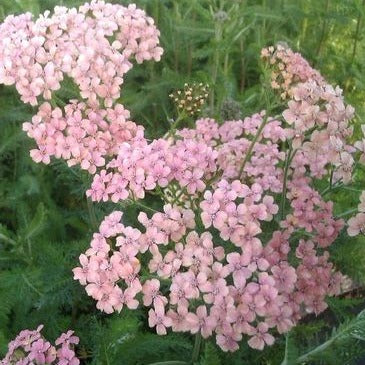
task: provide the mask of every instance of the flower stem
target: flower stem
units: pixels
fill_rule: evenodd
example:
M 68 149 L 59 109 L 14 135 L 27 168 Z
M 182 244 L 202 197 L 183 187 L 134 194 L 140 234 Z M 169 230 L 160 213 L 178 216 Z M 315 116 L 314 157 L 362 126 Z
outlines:
M 200 353 L 201 343 L 202 339 L 201 334 L 202 333 L 198 332 L 195 337 L 195 341 L 193 350 L 191 363 L 193 364 L 197 361 L 198 361 Z
M 174 136 L 179 125 L 181 121 L 183 121 L 185 117 L 186 117 L 184 112 L 183 112 L 179 114 L 176 120 L 172 123 L 168 132 L 167 133 L 167 138 L 172 137 Z
M 362 16 L 362 12 L 359 12 L 357 20 L 356 30 L 355 35 L 353 47 L 352 57 L 352 61 L 354 61 L 356 54 L 358 41 L 359 39 L 361 26 Z M 362 5 L 363 8 L 365 5 L 365 0 L 363 0 Z
M 351 209 L 339 214 L 340 215 L 335 216 L 336 220 L 338 218 L 344 217 L 348 215 L 350 215 L 354 213 L 358 212 L 358 208 L 354 208 L 352 209 Z
M 139 201 L 132 199 L 127 199 L 128 203 L 129 202 L 133 205 L 139 206 L 139 207 L 150 211 L 154 213 L 158 212 L 158 211 L 148 206 L 144 205 L 144 204 L 139 202 Z
M 92 201 L 89 199 L 87 199 L 87 205 L 89 216 L 91 223 L 94 228 L 97 228 L 98 226 L 97 220 L 94 208 Z
M 289 149 L 287 152 L 287 157 L 285 162 L 284 175 L 283 185 L 283 189 L 281 197 L 281 219 L 284 219 L 285 211 L 285 206 L 287 186 L 287 180 L 289 169 L 290 166 L 296 152 L 296 149 L 292 154 L 292 150 L 291 145 Z
M 249 160 L 251 158 L 251 154 L 256 143 L 264 128 L 267 123 L 269 117 L 268 113 L 267 113 L 255 136 L 251 143 L 244 159 L 240 168 L 238 176 L 240 180 L 242 177 L 243 172 L 246 164 Z

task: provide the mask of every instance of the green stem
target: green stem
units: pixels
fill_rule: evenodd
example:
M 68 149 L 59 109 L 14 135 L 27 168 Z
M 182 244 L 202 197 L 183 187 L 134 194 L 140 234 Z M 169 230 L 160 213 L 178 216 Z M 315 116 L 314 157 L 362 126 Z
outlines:
M 195 337 L 195 341 L 193 351 L 191 363 L 193 364 L 197 361 L 198 361 L 200 353 L 201 343 L 202 339 L 201 334 L 202 333 L 198 332 Z
M 321 195 L 322 196 L 334 190 L 343 186 L 343 183 L 339 181 L 336 182 L 330 186 L 329 186 L 326 188 L 320 193 Z
M 289 338 L 290 332 L 288 332 L 285 337 L 285 348 L 284 359 L 281 364 L 282 365 L 288 365 L 288 360 L 289 354 L 288 350 L 289 346 Z
M 242 38 L 240 41 L 240 54 L 241 66 L 240 85 L 240 92 L 242 93 L 245 87 L 245 69 L 244 46 Z
M 325 38 L 327 26 L 327 19 L 325 19 L 324 21 L 323 19 L 321 34 L 317 49 L 316 53 L 318 57 L 317 58 L 315 63 L 318 63 L 319 57 L 320 59 L 320 54 L 322 49 Z M 326 2 L 324 15 L 327 15 L 329 9 L 330 1 L 328 0 Z
M 287 156 L 286 158 L 284 172 L 283 187 L 281 197 L 280 214 L 281 220 L 284 219 L 285 209 L 286 194 L 287 188 L 287 180 L 289 168 L 290 162 L 289 164 L 291 152 L 291 146 L 290 148 L 287 152 Z
M 340 215 L 335 216 L 335 218 L 339 218 L 344 217 L 348 215 L 350 215 L 354 213 L 358 212 L 358 208 L 354 208 L 352 209 L 351 209 L 339 214 Z
M 87 199 L 87 206 L 91 223 L 94 228 L 97 228 L 98 226 L 97 219 L 95 213 L 94 207 L 92 201 L 89 199 Z
M 172 206 L 174 206 L 178 201 L 183 194 L 186 193 L 186 189 L 184 188 L 182 188 L 180 192 L 176 195 L 172 203 Z
M 130 199 L 126 200 L 128 201 L 132 204 L 138 206 L 142 208 L 150 211 L 154 213 L 158 212 L 158 211 L 139 202 L 135 200 Z
M 41 297 L 44 295 L 32 284 L 24 274 L 23 274 L 21 275 L 26 284 L 35 292 Z
M 352 56 L 352 61 L 354 61 L 356 54 L 358 41 L 359 39 L 360 28 L 362 17 L 362 12 L 359 12 L 359 14 L 357 20 L 357 24 L 356 29 L 354 42 Z M 363 8 L 365 5 L 365 0 L 363 0 L 362 5 Z
M 181 121 L 185 118 L 185 114 L 183 113 L 182 113 L 178 115 L 178 117 L 171 126 L 167 134 L 167 138 L 172 137 L 174 136 L 178 126 Z
M 334 168 L 335 167 L 331 166 L 330 178 L 329 185 L 330 190 L 332 189 L 333 181 L 334 172 Z
M 219 66 L 220 64 L 220 46 L 222 39 L 222 26 L 221 22 L 217 21 L 213 24 L 215 24 L 215 46 L 213 62 L 212 77 L 212 88 L 217 87 L 216 82 L 217 82 Z M 213 112 L 215 104 L 215 93 L 212 91 L 210 95 L 210 104 L 211 112 Z
M 12 239 L 11 238 L 6 236 L 6 235 L 0 233 L 0 240 L 2 240 L 11 244 L 15 246 L 16 244 L 17 246 L 17 242 Z
M 284 219 L 285 211 L 286 194 L 287 190 L 287 181 L 289 169 L 291 165 L 291 163 L 295 155 L 297 150 L 293 150 L 295 151 L 293 152 L 291 145 L 289 149 L 287 152 L 287 156 L 285 164 L 284 172 L 283 189 L 281 197 L 281 219 Z
M 251 154 L 256 143 L 264 128 L 267 123 L 269 117 L 268 112 L 268 111 L 265 112 L 267 113 L 263 121 L 250 145 L 245 157 L 240 168 L 238 176 L 240 180 L 242 177 L 243 172 L 246 164 L 249 160 L 251 156 Z

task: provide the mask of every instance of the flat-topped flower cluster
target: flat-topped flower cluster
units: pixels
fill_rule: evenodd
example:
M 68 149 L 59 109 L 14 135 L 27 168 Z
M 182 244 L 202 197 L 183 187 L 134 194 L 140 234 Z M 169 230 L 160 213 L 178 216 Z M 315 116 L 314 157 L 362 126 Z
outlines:
M 40 98 L 51 99 L 54 91 L 60 89 L 62 80 L 67 76 L 73 79 L 80 89 L 80 96 L 92 105 L 97 105 L 101 99 L 106 107 L 110 107 L 120 95 L 120 88 L 125 73 L 131 69 L 133 59 L 140 63 L 146 60 L 159 60 L 163 50 L 159 45 L 159 33 L 152 18 L 146 16 L 145 12 L 132 4 L 127 7 L 94 0 L 76 9 L 56 6 L 52 15 L 47 11 L 33 22 L 31 13 L 15 16 L 8 16 L 0 27 L 0 83 L 7 85 L 15 85 L 23 102 L 37 105 Z
M 268 57 L 285 52 L 287 65 L 271 61 L 272 67 L 282 69 L 291 80 L 282 116 L 270 117 L 265 110 L 243 120 L 220 123 L 208 118 L 197 120 L 195 129 L 184 129 L 169 137 L 148 142 L 139 136 L 121 146 L 117 156 L 96 174 L 88 195 L 95 201 L 118 200 L 144 198 L 145 192 L 158 187 L 166 201 L 162 211 L 149 216 L 142 212 L 138 218 L 143 230 L 121 224 L 122 212 L 115 212 L 105 218 L 85 254 L 80 256 L 81 267 L 74 269 L 74 275 L 96 301 L 99 309 L 108 313 L 121 310 L 125 306 L 133 310 L 140 304 L 149 307 L 149 323 L 160 334 L 166 334 L 168 328 L 177 331 L 200 332 L 203 338 L 215 334 L 218 345 L 224 350 L 236 350 L 243 335 L 249 336 L 248 344 L 257 350 L 274 343 L 274 334 L 287 332 L 307 313 L 319 313 L 327 307 L 326 296 L 340 294 L 342 277 L 329 261 L 329 254 L 325 249 L 335 240 L 345 223 L 333 217 L 333 204 L 323 200 L 313 186 L 314 179 L 332 176 L 333 181 L 350 182 L 354 149 L 345 141 L 353 132 L 349 124 L 354 109 L 345 105 L 340 90 L 330 87 L 321 77 L 305 79 L 305 75 L 318 75 L 299 55 L 280 47 L 262 52 Z M 301 67 L 292 68 L 293 58 L 300 61 Z M 176 192 L 165 197 L 164 190 Z
M 73 331 L 68 331 L 67 333 L 63 333 L 55 342 L 55 346 L 41 336 L 41 331 L 44 325 L 40 325 L 36 330 L 24 330 L 20 332 L 14 340 L 10 342 L 8 346 L 9 348 L 8 352 L 3 360 L 0 360 L 0 365 L 18 365 L 47 364 L 70 365 L 77 365 L 81 363 L 76 356 L 73 347 L 79 343 L 79 338 L 73 335 Z
M 132 4 L 126 7 L 95 0 L 76 9 L 69 9 L 65 7 L 55 7 L 53 15 L 48 11 L 33 22 L 31 13 L 15 16 L 8 16 L 0 26 L 0 83 L 7 85 L 14 85 L 21 96 L 21 101 L 35 105 L 41 103 L 39 110 L 30 123 L 24 123 L 24 130 L 37 142 L 37 148 L 31 151 L 31 156 L 35 162 L 49 163 L 52 156 L 65 159 L 71 167 L 76 164 L 92 173 L 105 164 L 105 157 L 114 154 L 121 143 L 135 137 L 141 128 L 128 120 L 129 112 L 121 105 L 115 103 L 120 96 L 120 91 L 124 76 L 133 66 L 132 62 L 141 63 L 146 60 L 159 60 L 163 51 L 159 45 L 159 33 L 152 18 L 146 16 L 145 12 Z M 50 103 L 44 100 L 52 100 L 55 91 L 59 90 L 65 77 L 70 78 L 78 86 L 80 97 L 87 102 L 71 100 L 66 106 L 52 108 Z
M 307 313 L 319 313 L 327 307 L 326 296 L 340 294 L 342 276 L 329 260 L 327 248 L 334 242 L 345 223 L 333 216 L 333 203 L 324 200 L 314 187 L 315 179 L 331 179 L 331 183 L 351 181 L 355 149 L 347 142 L 352 133 L 351 120 L 355 110 L 344 103 L 341 89 L 332 87 L 301 55 L 281 45 L 264 49 L 261 55 L 271 71 L 271 87 L 278 91 L 282 109 L 276 107 L 274 116 L 266 109 L 244 119 L 219 122 L 209 118 L 198 119 L 194 128 L 170 131 L 166 137 L 150 141 L 145 138 L 143 127 L 129 120 L 129 112 L 118 102 L 123 76 L 132 66 L 131 61 L 159 60 L 163 50 L 158 46 L 159 33 L 151 19 L 133 5 L 126 7 L 93 1 L 77 9 L 56 8 L 52 17 L 47 13 L 34 22 L 29 14 L 8 18 L 0 28 L 0 82 L 16 85 L 23 101 L 36 105 L 39 99 L 50 99 L 65 75 L 73 79 L 83 100 L 71 100 L 64 106 L 53 106 L 52 101 L 42 103 L 38 112 L 24 128 L 38 146 L 30 153 L 35 162 L 49 163 L 53 156 L 66 160 L 69 166 L 78 165 L 94 176 L 86 195 L 95 202 L 143 199 L 148 191 L 156 191 L 163 203 L 163 211 L 155 211 L 149 216 L 143 212 L 138 215 L 139 228 L 124 225 L 121 221 L 123 213 L 117 210 L 105 217 L 85 253 L 80 255 L 80 266 L 74 269 L 74 277 L 96 301 L 97 308 L 107 313 L 121 310 L 125 306 L 133 310 L 142 304 L 148 308 L 148 324 L 163 336 L 169 329 L 201 334 L 205 338 L 215 334 L 217 343 L 225 351 L 236 351 L 243 336 L 247 336 L 249 346 L 259 350 L 274 343 L 274 334 L 287 332 Z

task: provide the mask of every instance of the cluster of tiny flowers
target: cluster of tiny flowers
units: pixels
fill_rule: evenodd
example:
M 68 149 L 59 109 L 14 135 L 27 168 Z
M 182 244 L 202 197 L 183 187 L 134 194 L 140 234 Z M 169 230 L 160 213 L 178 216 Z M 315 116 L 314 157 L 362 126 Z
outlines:
M 0 361 L 0 365 L 38 365 L 42 364 L 73 365 L 81 364 L 79 360 L 76 356 L 73 347 L 79 343 L 79 338 L 73 335 L 73 331 L 68 331 L 67 333 L 63 333 L 55 342 L 55 346 L 42 337 L 41 332 L 43 326 L 41 325 L 35 330 L 22 330 L 15 339 L 8 344 L 8 352 L 3 360 Z
M 107 156 L 114 156 L 118 151 L 118 146 L 124 142 L 132 140 L 143 132 L 143 128 L 128 120 L 130 113 L 120 104 L 115 104 L 112 108 L 102 109 L 89 107 L 86 103 L 73 100 L 63 108 L 57 107 L 53 109 L 47 101 L 41 105 L 37 114 L 32 118 L 32 122 L 23 123 L 23 129 L 27 132 L 28 136 L 34 139 L 38 148 L 30 151 L 30 155 L 35 162 L 49 163 L 52 156 L 66 160 L 69 166 L 77 165 L 93 174 L 99 168 L 105 165 Z
M 130 113 L 120 104 L 115 103 L 119 97 L 123 76 L 132 66 L 132 57 L 139 63 L 152 59 L 159 61 L 163 49 L 158 47 L 159 33 L 152 19 L 146 16 L 145 12 L 132 5 L 126 6 L 107 4 L 102 1 L 93 1 L 82 6 L 78 10 L 56 7 L 53 16 L 48 11 L 33 23 L 31 14 L 16 16 L 9 16 L 0 27 L 0 82 L 8 85 L 15 84 L 23 102 L 37 105 L 40 99 L 52 99 L 52 91 L 59 89 L 65 76 L 72 78 L 85 102 L 72 100 L 63 107 L 52 108 L 50 103 L 43 102 L 31 122 L 24 123 L 23 128 L 38 146 L 29 153 L 35 162 L 48 164 L 53 156 L 67 160 L 69 167 L 77 164 L 92 174 L 99 168 L 105 165 L 108 156 L 115 156 L 121 143 L 134 139 L 144 128 L 128 120 Z
M 55 7 L 53 16 L 47 11 L 33 22 L 31 13 L 15 16 L 8 16 L 0 26 L 0 83 L 7 85 L 15 85 L 23 102 L 37 105 L 39 98 L 51 99 L 52 92 L 59 89 L 61 81 L 67 76 L 73 79 L 80 89 L 81 97 L 88 100 L 91 105 L 98 104 L 98 98 L 102 99 L 107 108 L 119 97 L 124 74 L 131 69 L 133 57 L 139 64 L 145 60 L 159 60 L 163 51 L 159 46 L 159 33 L 152 18 L 146 16 L 145 12 L 132 4 L 127 7 L 109 4 L 102 1 L 94 0 L 77 8 Z
M 307 60 L 304 59 L 301 54 L 293 51 L 285 44 L 278 44 L 276 47 L 272 46 L 262 49 L 261 53 L 261 57 L 269 62 L 271 70 L 270 77 L 271 75 L 271 86 L 274 90 L 278 90 L 281 94 L 281 97 L 284 99 L 292 95 L 292 88 L 295 84 L 309 80 L 312 80 L 321 83 L 325 81 L 318 71 L 311 67 Z
M 353 150 L 345 142 L 352 132 L 348 124 L 353 109 L 344 105 L 340 91 L 327 85 L 317 74 L 306 62 L 301 61 L 301 78 L 290 76 L 288 106 L 282 117 L 270 117 L 263 111 L 238 121 L 227 121 L 220 125 L 215 120 L 207 118 L 198 120 L 194 129 L 177 130 L 173 137 L 148 142 L 143 136 L 121 145 L 117 157 L 109 162 L 95 177 L 88 195 L 94 200 L 111 200 L 115 202 L 131 197 L 143 198 L 146 190 L 158 189 L 170 192 L 163 212 L 157 212 L 150 217 L 141 212 L 138 218 L 143 230 L 121 224 L 122 212 L 114 212 L 105 218 L 86 252 L 80 256 L 80 267 L 74 269 L 74 276 L 97 302 L 97 308 L 108 313 L 121 310 L 123 305 L 135 310 L 141 303 L 148 308 L 148 323 L 162 336 L 167 330 L 200 333 L 205 338 L 215 334 L 217 344 L 225 351 L 238 350 L 240 339 L 247 335 L 250 347 L 261 350 L 274 342 L 274 333 L 286 333 L 307 313 L 319 313 L 326 309 L 326 296 L 340 294 L 344 279 L 329 260 L 329 254 L 325 249 L 332 244 L 345 224 L 333 217 L 333 203 L 325 201 L 313 187 L 314 179 L 324 177 L 331 167 L 333 178 L 347 182 L 351 179 L 351 163 L 346 165 L 345 156 L 352 158 Z M 310 105 L 312 121 L 304 112 L 292 120 L 290 114 L 292 102 Z M 299 56 L 288 50 L 287 64 L 292 64 Z M 282 195 L 280 216 L 274 193 Z M 285 154 L 280 147 L 284 142 L 292 146 Z M 324 144 L 330 151 L 326 157 L 321 149 Z M 267 231 L 267 220 L 276 228 Z M 297 70 L 289 67 L 288 74 Z M 302 128 L 301 137 L 296 134 Z
M 191 196 L 195 196 L 199 193 L 203 192 L 208 185 L 219 176 L 230 179 L 238 177 L 243 158 L 248 150 L 251 142 L 249 138 L 256 133 L 263 120 L 264 112 L 238 121 L 229 121 L 220 126 L 214 119 L 205 118 L 196 121 L 196 129 L 184 129 L 177 132 L 177 138 L 173 140 L 159 139 L 148 143 L 140 133 L 140 138 L 121 145 L 117 157 L 109 162 L 104 169 L 95 175 L 91 187 L 86 194 L 96 201 L 109 200 L 116 202 L 130 197 L 143 198 L 146 190 L 151 190 L 157 187 L 165 188 L 169 185 L 170 189 L 181 190 Z M 248 178 L 253 179 L 265 189 L 280 193 L 282 186 L 281 178 L 282 169 L 277 167 L 278 162 L 285 158 L 285 154 L 280 151 L 279 143 L 286 140 L 287 131 L 281 127 L 281 122 L 270 118 L 263 131 L 260 141 L 256 143 L 252 151 L 252 159 L 245 165 L 244 172 Z
M 325 296 L 340 293 L 342 275 L 334 272 L 332 264 L 328 262 L 328 253 L 320 250 L 333 242 L 344 223 L 332 218 L 332 204 L 321 201 L 319 195 L 311 189 L 303 190 L 306 194 L 292 200 L 293 213 L 280 223 L 282 229 L 275 232 L 264 248 L 261 238 L 262 222 L 271 220 L 279 210 L 272 197 L 264 195 L 261 185 L 253 184 L 251 188 L 237 180 L 231 183 L 223 179 L 218 182 L 215 190 L 206 190 L 200 204 L 200 215 L 192 210 L 165 204 L 163 212 L 157 212 L 150 217 L 143 213 L 138 216 L 139 223 L 144 227 L 143 231 L 121 224 L 122 212 L 116 211 L 104 218 L 98 232 L 94 234 L 90 247 L 80 258 L 81 266 L 74 269 L 74 278 L 86 287 L 87 293 L 97 301 L 97 308 L 107 313 L 118 312 L 125 306 L 135 310 L 141 303 L 150 308 L 148 312 L 149 325 L 156 328 L 157 334 L 164 335 L 169 327 L 174 331 L 200 332 L 205 339 L 215 333 L 217 344 L 225 351 L 236 351 L 243 334 L 249 336 L 248 344 L 257 350 L 274 343 L 273 328 L 280 333 L 287 332 L 306 313 L 319 313 L 326 308 Z M 289 263 L 290 241 L 300 229 L 310 232 L 311 240 L 301 240 L 295 252 L 299 265 L 294 267 Z M 290 195 L 301 185 L 289 187 Z M 147 268 L 141 266 L 147 260 Z
M 195 83 L 190 85 L 185 82 L 183 90 L 178 90 L 174 92 L 169 95 L 173 101 L 177 108 L 179 112 L 185 112 L 188 116 L 193 116 L 199 113 L 202 107 L 205 103 L 208 97 L 208 85 L 204 85 L 203 83 L 195 84 Z
M 354 115 L 354 108 L 344 103 L 342 91 L 338 86 L 335 88 L 327 83 L 308 63 L 299 53 L 295 53 L 288 48 L 279 45 L 275 48 L 270 46 L 262 51 L 263 58 L 268 60 L 271 66 L 280 70 L 271 72 L 273 78 L 280 78 L 283 82 L 271 85 L 275 88 L 282 88 L 287 91 L 288 107 L 283 111 L 284 121 L 292 127 L 292 145 L 294 149 L 302 146 L 294 158 L 299 167 L 307 165 L 312 176 L 320 178 L 328 174 L 328 166 L 331 166 L 334 181 L 341 181 L 348 184 L 351 180 L 351 175 L 354 162 L 352 155 L 355 149 L 345 141 L 353 134 L 353 128 L 348 124 Z
M 274 334 L 287 332 L 307 313 L 319 313 L 326 308 L 326 296 L 340 294 L 343 278 L 330 261 L 326 249 L 337 237 L 345 222 L 334 219 L 332 202 L 325 202 L 313 187 L 315 179 L 331 176 L 332 181 L 347 183 L 351 180 L 354 149 L 346 141 L 353 133 L 349 123 L 354 113 L 353 108 L 344 104 L 341 90 L 330 85 L 300 55 L 281 45 L 263 50 L 262 55 L 270 65 L 273 88 L 278 90 L 285 104 L 283 115 L 270 116 L 266 110 L 240 120 L 229 120 L 219 123 L 209 118 L 198 119 L 194 128 L 173 131 L 165 138 L 147 141 L 142 128 L 129 120 L 129 113 L 117 101 L 124 75 L 132 66 L 131 61 L 159 60 L 162 50 L 158 45 L 159 33 L 151 19 L 133 5 L 126 7 L 94 1 L 77 9 L 56 8 L 53 16 L 46 13 L 33 23 L 30 14 L 7 18 L 0 28 L 0 83 L 15 85 L 23 101 L 35 105 L 41 98 L 50 99 L 65 75 L 73 79 L 85 101 L 71 101 L 62 109 L 43 102 L 31 123 L 24 123 L 24 129 L 39 147 L 30 152 L 36 162 L 49 163 L 52 156 L 66 160 L 70 166 L 77 164 L 94 175 L 92 184 L 86 195 L 93 200 L 118 202 L 127 199 L 143 199 L 147 191 L 155 190 L 164 200 L 163 211 L 149 216 L 140 212 L 138 219 L 142 230 L 121 223 L 122 212 L 116 211 L 105 217 L 86 252 L 80 256 L 80 267 L 73 269 L 74 277 L 96 301 L 97 308 L 107 313 L 121 310 L 125 306 L 133 310 L 142 304 L 148 308 L 148 323 L 162 336 L 167 330 L 199 333 L 205 338 L 215 334 L 217 344 L 225 351 L 237 350 L 241 339 L 247 335 L 250 347 L 261 350 L 274 342 Z M 204 94 L 198 97 L 188 86 L 174 98 L 189 112 L 197 110 L 207 97 L 204 86 L 199 86 Z M 365 152 L 359 143 L 356 148 Z
M 158 186 L 164 189 L 171 181 L 176 182 L 190 194 L 201 192 L 205 189 L 207 180 L 211 178 L 217 169 L 216 160 L 218 153 L 206 144 L 202 144 L 198 141 L 190 138 L 177 141 L 173 143 L 164 139 L 158 139 L 149 143 L 142 137 L 129 143 L 125 143 L 120 146 L 118 156 L 107 164 L 105 169 L 95 175 L 91 187 L 86 193 L 94 201 L 111 200 L 115 202 L 126 199 L 131 195 L 135 198 L 144 198 L 146 190 L 152 190 Z

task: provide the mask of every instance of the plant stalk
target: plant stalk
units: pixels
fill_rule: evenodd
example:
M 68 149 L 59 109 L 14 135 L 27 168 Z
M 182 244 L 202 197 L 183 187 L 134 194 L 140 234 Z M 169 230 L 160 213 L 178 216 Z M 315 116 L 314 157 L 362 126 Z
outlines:
M 195 341 L 193 351 L 191 363 L 193 364 L 197 361 L 198 361 L 200 353 L 201 343 L 202 339 L 201 334 L 202 333 L 198 332 L 195 337 Z
M 238 178 L 241 179 L 243 174 L 244 168 L 246 164 L 249 160 L 254 147 L 260 135 L 267 123 L 269 117 L 268 112 L 267 110 L 266 113 L 264 120 L 257 131 L 257 132 L 249 147 L 249 148 L 243 161 L 239 171 Z
M 359 35 L 361 27 L 362 15 L 362 14 L 360 11 L 357 19 L 357 23 L 356 27 L 355 36 L 353 47 L 352 57 L 352 61 L 354 61 L 356 54 L 358 41 L 359 39 Z M 365 0 L 363 0 L 362 5 L 363 8 L 365 5 Z

